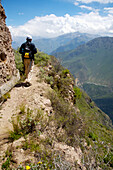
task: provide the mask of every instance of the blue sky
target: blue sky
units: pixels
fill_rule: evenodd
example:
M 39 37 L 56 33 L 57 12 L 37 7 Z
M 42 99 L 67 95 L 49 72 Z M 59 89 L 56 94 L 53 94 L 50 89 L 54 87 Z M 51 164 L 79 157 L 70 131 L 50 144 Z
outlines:
M 7 17 L 7 24 L 9 25 L 16 26 L 22 24 L 23 24 L 29 20 L 34 18 L 36 16 L 43 16 L 47 15 L 54 14 L 57 16 L 63 16 L 68 13 L 71 15 L 76 15 L 81 10 L 78 7 L 73 4 L 73 1 L 65 0 L 2 0 L 2 5 L 4 6 Z
M 89 33 L 100 34 L 104 35 L 111 34 L 113 33 L 113 0 L 2 0 L 2 4 L 5 10 L 5 12 L 7 16 L 6 23 L 8 26 L 11 32 L 13 37 L 20 36 L 27 36 L 25 35 L 30 34 L 33 36 L 49 37 L 53 37 L 72 32 L 76 32 L 76 31 Z

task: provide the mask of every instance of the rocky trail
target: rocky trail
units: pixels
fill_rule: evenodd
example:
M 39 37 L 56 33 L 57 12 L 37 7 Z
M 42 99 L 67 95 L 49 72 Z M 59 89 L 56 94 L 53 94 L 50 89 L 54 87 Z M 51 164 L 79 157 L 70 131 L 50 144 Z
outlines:
M 43 110 L 49 114 L 50 113 L 52 109 L 50 100 L 48 98 L 47 100 L 46 94 L 47 90 L 49 87 L 49 85 L 43 82 L 38 81 L 38 78 L 39 68 L 36 66 L 35 65 L 31 73 L 31 79 L 30 81 L 31 85 L 27 87 L 26 88 L 26 83 L 23 83 L 19 84 L 13 88 L 10 92 L 10 97 L 5 103 L 4 102 L 0 111 L 0 144 L 2 144 L 6 141 L 7 141 L 6 138 L 8 137 L 9 131 L 13 129 L 11 122 L 11 117 L 17 114 L 18 113 L 21 106 L 24 105 L 27 107 L 28 107 L 33 110 L 39 108 L 43 109 Z M 5 140 L 3 140 L 4 138 Z
M 40 81 L 39 74 L 40 69 L 36 66 L 35 65 L 31 73 L 31 79 L 30 81 L 31 85 L 26 87 L 26 83 L 21 83 L 16 85 L 10 92 L 10 98 L 5 102 L 4 102 L 0 111 L 0 168 L 1 168 L 3 161 L 4 154 L 5 154 L 8 148 L 13 148 L 13 159 L 16 163 L 18 166 L 23 160 L 26 161 L 30 159 L 34 159 L 34 157 L 31 152 L 31 154 L 26 154 L 26 152 L 22 149 L 15 148 L 19 146 L 20 146 L 22 142 L 26 141 L 23 137 L 17 140 L 12 143 L 9 142 L 8 138 L 11 130 L 13 130 L 13 127 L 11 122 L 12 116 L 18 115 L 20 111 L 20 107 L 24 106 L 33 110 L 38 109 L 42 109 L 46 115 L 48 113 L 48 117 L 52 112 L 53 114 L 53 109 L 51 105 L 51 101 L 47 98 L 47 91 L 51 89 L 49 85 L 43 81 Z M 81 151 L 79 147 L 75 152 L 75 149 L 72 147 L 62 143 L 58 143 L 54 142 L 54 147 L 55 151 L 60 151 L 65 154 L 65 159 L 70 162 L 75 162 L 73 161 L 77 160 L 80 165 Z

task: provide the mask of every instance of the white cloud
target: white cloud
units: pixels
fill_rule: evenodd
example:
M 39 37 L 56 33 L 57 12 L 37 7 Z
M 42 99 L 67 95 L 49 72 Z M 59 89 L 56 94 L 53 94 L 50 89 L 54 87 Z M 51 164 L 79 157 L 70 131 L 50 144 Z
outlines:
M 109 3 L 113 3 L 113 0 L 76 0 L 79 2 L 86 3 L 97 2 L 105 4 Z
M 109 13 L 113 14 L 113 7 L 109 8 L 105 8 L 103 9 Z
M 74 2 L 74 5 L 77 6 L 80 4 L 78 2 Z
M 11 32 L 13 37 L 18 36 L 27 36 L 25 35 L 30 34 L 33 36 L 39 36 L 47 38 L 54 37 L 67 33 L 75 32 L 78 31 L 82 33 L 102 34 L 104 34 L 113 33 L 113 15 L 111 14 L 106 15 L 108 16 L 100 16 L 98 12 L 97 11 L 93 11 L 88 14 L 82 13 L 78 15 L 72 16 L 71 17 L 68 13 L 64 16 L 58 17 L 55 15 L 54 14 L 48 15 L 41 17 L 36 16 L 35 18 L 29 21 L 23 25 L 16 27 L 9 26 L 9 28 Z
M 92 10 L 90 11 L 95 10 L 91 7 L 86 6 L 84 5 L 80 5 L 82 6 L 78 6 L 83 9 L 83 8 L 88 10 Z

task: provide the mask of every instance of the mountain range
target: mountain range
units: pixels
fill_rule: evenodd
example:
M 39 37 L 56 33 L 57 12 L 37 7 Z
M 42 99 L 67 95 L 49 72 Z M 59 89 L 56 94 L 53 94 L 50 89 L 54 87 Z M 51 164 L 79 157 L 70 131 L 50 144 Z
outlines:
M 100 38 L 96 38 L 78 47 L 73 50 L 68 51 L 54 54 L 57 58 L 61 58 L 63 61 L 63 65 L 67 67 L 72 73 L 75 77 L 78 77 L 81 82 L 90 82 L 99 84 L 103 85 L 107 85 L 112 86 L 113 82 L 113 59 L 113 37 L 98 37 Z
M 38 49 L 41 51 L 46 53 L 49 54 L 53 52 L 55 53 L 55 51 L 58 47 L 58 51 L 59 49 L 64 47 L 64 51 L 65 50 L 69 50 L 73 49 L 82 44 L 89 41 L 90 40 L 98 36 L 98 35 L 89 34 L 85 33 L 73 32 L 75 33 L 70 33 L 66 34 L 53 38 L 45 38 L 37 37 L 33 37 L 33 41 Z M 16 49 L 21 45 L 24 40 L 25 42 L 25 37 L 14 37 L 14 41 L 12 43 L 13 48 Z M 65 47 L 66 44 L 67 48 L 67 49 Z
M 82 45 L 81 45 L 73 50 L 62 52 L 57 52 L 52 55 L 54 55 L 62 60 L 62 64 L 71 71 L 75 78 L 78 78 L 84 89 L 102 110 L 108 114 L 111 118 L 113 121 L 113 37 L 98 37 Z
M 84 33 L 82 34 L 83 33 L 78 33 L 78 35 L 76 37 L 69 41 L 65 44 L 59 47 L 53 51 L 52 51 L 51 55 L 58 52 L 63 52 L 67 51 L 72 50 L 83 44 L 84 44 L 89 41 L 95 38 L 96 37 L 98 37 L 98 35 L 93 35 Z

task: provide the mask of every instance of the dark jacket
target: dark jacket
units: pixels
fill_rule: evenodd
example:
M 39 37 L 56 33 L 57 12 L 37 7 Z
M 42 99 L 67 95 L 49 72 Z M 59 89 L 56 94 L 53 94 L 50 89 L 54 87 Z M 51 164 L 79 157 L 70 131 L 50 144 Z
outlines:
M 30 42 L 27 41 L 21 45 L 19 52 L 20 53 L 22 54 L 22 59 L 24 59 L 25 52 L 29 52 L 30 54 L 30 59 L 33 59 L 34 61 L 34 54 L 38 53 L 37 52 L 37 50 L 34 44 Z M 28 51 L 26 50 L 26 46 L 30 47 L 29 48 Z

